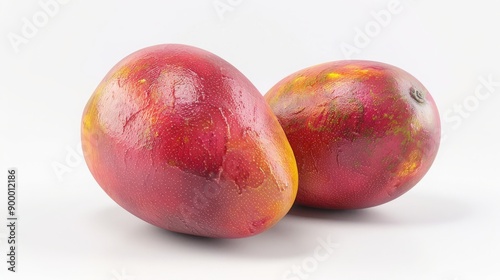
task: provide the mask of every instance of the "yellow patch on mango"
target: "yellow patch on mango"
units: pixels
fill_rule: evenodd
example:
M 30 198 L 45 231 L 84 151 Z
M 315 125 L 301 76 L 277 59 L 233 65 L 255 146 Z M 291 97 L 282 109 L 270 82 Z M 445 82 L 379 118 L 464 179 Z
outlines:
M 422 155 L 420 151 L 418 150 L 413 150 L 408 157 L 408 159 L 399 166 L 401 166 L 399 172 L 396 174 L 400 177 L 405 177 L 415 172 L 421 164 L 422 159 Z
M 332 73 L 328 73 L 327 76 L 330 79 L 337 79 L 343 77 L 344 75 L 340 73 L 336 72 L 330 72 Z

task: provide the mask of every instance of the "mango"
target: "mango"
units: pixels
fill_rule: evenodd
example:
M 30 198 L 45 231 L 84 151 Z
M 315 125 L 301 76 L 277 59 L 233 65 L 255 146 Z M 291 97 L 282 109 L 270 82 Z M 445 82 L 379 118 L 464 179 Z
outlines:
M 390 201 L 404 194 L 419 182 L 430 168 L 437 154 L 440 142 L 441 131 L 439 114 L 434 100 L 423 84 L 407 72 L 394 66 L 378 62 L 353 60 L 324 63 L 298 71 L 284 78 L 268 91 L 265 97 L 282 126 L 293 149 L 297 162 L 299 174 L 299 187 L 296 203 L 311 207 L 331 209 L 355 209 L 376 206 Z
M 298 183 L 296 162 L 291 147 L 281 126 L 263 97 L 252 83 L 232 65 L 210 52 L 186 45 L 165 44 L 149 47 L 138 51 L 123 59 L 109 71 L 90 98 L 83 112 L 81 131 L 85 160 L 95 180 L 114 201 L 132 214 L 153 225 L 175 232 L 215 238 L 237 238 L 251 236 L 262 232 L 276 224 L 290 209 L 296 196 Z

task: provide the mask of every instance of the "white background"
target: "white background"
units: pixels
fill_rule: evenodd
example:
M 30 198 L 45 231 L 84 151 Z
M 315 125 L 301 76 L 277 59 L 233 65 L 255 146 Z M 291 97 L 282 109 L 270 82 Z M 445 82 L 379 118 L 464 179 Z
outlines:
M 37 0 L 0 1 L 0 170 L 1 176 L 0 217 L 6 224 L 6 171 L 10 166 L 19 168 L 19 230 L 18 273 L 9 273 L 5 261 L 7 228 L 0 222 L 0 279 L 156 280 L 161 279 L 362 279 L 500 280 L 500 223 L 499 156 L 500 83 L 482 89 L 480 79 L 500 81 L 500 13 L 495 1 L 462 1 L 400 0 L 398 10 L 384 27 L 375 22 L 373 14 L 387 8 L 391 1 L 249 1 L 245 0 L 151 1 L 72 1 L 52 7 L 49 17 Z M 430 172 L 415 188 L 399 199 L 379 207 L 358 211 L 344 212 L 295 209 L 272 229 L 252 238 L 233 240 L 211 240 L 170 233 L 148 225 L 117 206 L 97 185 L 78 152 L 81 111 L 97 85 L 110 68 L 123 57 L 141 48 L 160 43 L 185 43 L 208 50 L 231 62 L 251 80 L 263 94 L 281 78 L 302 68 L 327 61 L 346 59 L 342 46 L 358 48 L 350 58 L 376 60 L 399 66 L 416 76 L 431 92 L 440 110 L 445 140 Z M 315 253 L 319 245 L 330 240 L 335 242 L 334 250 L 321 251 L 321 261 Z M 358 31 L 367 29 L 370 34 L 368 40 L 360 41 Z M 26 34 L 27 21 L 39 25 Z M 66 167 L 59 177 L 53 166 Z M 230 9 L 217 12 L 216 6 L 229 5 Z M 294 267 L 303 271 L 303 275 L 293 274 Z

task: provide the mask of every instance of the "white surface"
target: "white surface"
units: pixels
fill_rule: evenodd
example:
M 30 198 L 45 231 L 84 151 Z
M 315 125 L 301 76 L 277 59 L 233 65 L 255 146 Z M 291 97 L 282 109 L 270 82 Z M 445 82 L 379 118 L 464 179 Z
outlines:
M 295 209 L 274 228 L 255 237 L 237 240 L 209 240 L 169 233 L 148 225 L 117 206 L 96 184 L 81 157 L 72 151 L 78 146 L 80 119 L 84 105 L 106 72 L 121 58 L 140 48 L 159 43 L 186 43 L 209 50 L 229 61 L 249 77 L 263 93 L 284 76 L 302 68 L 323 62 L 346 58 L 340 48 L 343 43 L 354 44 L 355 28 L 364 29 L 373 19 L 371 13 L 385 9 L 391 1 L 247 1 L 243 0 L 167 1 L 70 1 L 53 12 L 53 16 L 16 50 L 8 39 L 12 32 L 22 36 L 23 18 L 31 18 L 43 10 L 37 0 L 22 1 L 0 1 L 0 174 L 13 166 L 19 168 L 19 273 L 6 272 L 6 263 L 0 264 L 0 279 L 92 279 L 96 280 L 219 279 L 304 279 L 383 280 L 422 279 L 437 280 L 500 279 L 500 208 L 499 149 L 500 85 L 495 85 L 490 95 L 478 100 L 474 95 L 480 77 L 492 76 L 494 81 L 500 81 L 500 38 L 498 34 L 500 15 L 495 1 L 459 1 L 401 0 L 401 11 L 352 58 L 383 61 L 403 68 L 423 82 L 436 100 L 443 118 L 443 128 L 446 139 L 431 171 L 414 189 L 399 199 L 382 206 L 355 212 L 338 212 Z M 1 175 L 0 217 L 6 217 L 6 175 Z M 0 253 L 5 256 L 7 227 L 0 226 Z M 67 165 L 69 171 L 59 180 L 52 167 L 57 163 Z M 229 3 L 233 8 L 219 17 L 214 7 L 215 3 Z M 309 271 L 306 275 L 286 274 L 303 263 Z M 317 247 L 329 239 L 336 243 L 330 252 Z M 461 116 L 453 111 L 464 104 L 469 108 Z

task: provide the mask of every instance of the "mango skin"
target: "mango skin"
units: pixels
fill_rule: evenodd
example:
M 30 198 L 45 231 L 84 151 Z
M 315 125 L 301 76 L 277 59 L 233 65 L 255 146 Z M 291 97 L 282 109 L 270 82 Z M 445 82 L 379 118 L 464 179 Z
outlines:
M 99 85 L 85 107 L 82 119 L 81 133 L 85 160 L 93 176 L 105 192 L 116 202 L 131 213 L 147 222 L 167 230 L 194 235 L 219 238 L 237 238 L 255 235 L 275 225 L 291 208 L 297 193 L 297 170 L 293 152 L 279 123 L 262 96 L 247 78 L 230 64 L 212 53 L 185 45 L 167 44 L 148 47 L 129 55 L 112 68 Z
M 326 63 L 301 70 L 283 79 L 270 89 L 265 97 L 282 125 L 295 154 L 299 172 L 299 189 L 295 203 L 307 206 L 330 209 L 354 209 L 370 207 L 382 204 L 397 198 L 417 184 L 430 168 L 435 158 L 439 147 L 441 131 L 439 114 L 435 103 L 428 91 L 416 78 L 399 68 L 379 62 L 353 60 Z

